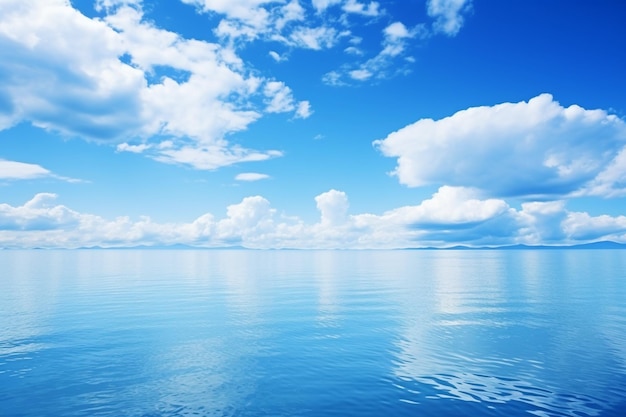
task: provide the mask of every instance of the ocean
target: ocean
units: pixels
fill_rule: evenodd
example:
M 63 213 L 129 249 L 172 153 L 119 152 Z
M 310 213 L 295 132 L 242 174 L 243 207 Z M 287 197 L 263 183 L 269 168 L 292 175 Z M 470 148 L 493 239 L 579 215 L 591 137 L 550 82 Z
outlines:
M 283 251 L 213 250 L 63 250 L 0 251 L 0 417 L 136 416 L 147 417 L 192 416 L 615 416 L 626 417 L 626 251 L 620 250 L 565 250 Z

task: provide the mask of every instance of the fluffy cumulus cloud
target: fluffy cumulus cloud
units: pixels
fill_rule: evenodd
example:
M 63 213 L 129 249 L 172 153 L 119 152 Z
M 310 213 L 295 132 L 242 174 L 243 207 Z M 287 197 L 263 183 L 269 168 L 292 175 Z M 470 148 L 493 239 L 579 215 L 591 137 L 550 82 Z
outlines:
M 335 225 L 339 225 L 345 222 L 347 218 L 348 207 L 349 207 L 347 196 L 344 192 L 338 191 L 333 189 L 317 196 L 315 199 L 317 207 L 321 214 L 321 224 L 330 226 Z
M 529 199 L 579 195 L 613 196 L 626 194 L 626 122 L 602 110 L 588 110 L 576 105 L 563 107 L 548 94 L 543 94 L 526 102 L 510 103 L 470 108 L 440 120 L 423 119 L 390 134 L 386 138 L 376 141 L 375 145 L 385 156 L 397 158 L 397 167 L 393 173 L 401 183 L 413 187 L 429 184 L 479 188 L 485 195 L 500 197 L 514 196 Z
M 0 96 L 3 102 L 0 128 L 7 128 L 24 120 L 40 127 L 68 134 L 100 139 L 110 139 L 129 133 L 133 134 L 142 128 L 137 116 L 141 109 L 141 99 L 139 93 L 145 85 L 145 80 L 141 71 L 123 63 L 117 58 L 125 52 L 121 36 L 101 21 L 88 19 L 62 0 L 39 1 L 35 0 L 8 0 L 0 3 L 0 71 L 3 75 L 3 82 L 0 86 Z
M 234 146 L 226 139 L 228 135 L 245 129 L 264 115 L 262 104 L 267 95 L 267 86 L 274 82 L 252 74 L 231 46 L 184 38 L 145 19 L 140 1 L 98 1 L 97 8 L 104 15 L 100 18 L 88 18 L 75 9 L 65 0 L 7 0 L 0 3 L 0 71 L 4 76 L 0 88 L 0 129 L 6 129 L 25 121 L 41 128 L 68 136 L 119 144 L 118 150 L 141 153 L 166 162 L 187 164 L 199 169 L 212 169 L 242 161 L 267 159 L 281 154 L 277 150 L 260 151 Z M 265 2 L 207 2 L 206 7 L 212 6 L 241 19 L 257 19 L 259 15 L 253 11 Z M 290 92 L 291 104 L 269 108 L 274 112 L 293 112 L 297 118 L 311 114 L 303 110 L 305 102 L 295 102 Z M 277 95 L 288 91 L 286 85 Z
M 570 212 L 563 201 L 524 203 L 520 209 L 511 208 L 504 200 L 489 198 L 483 200 L 477 190 L 459 187 L 442 187 L 431 197 L 416 205 L 397 208 L 380 214 L 350 214 L 348 196 L 343 191 L 333 190 L 320 194 L 314 199 L 320 214 L 319 221 L 308 224 L 296 217 L 282 215 L 263 196 L 251 196 L 227 207 L 225 217 L 219 218 L 209 212 L 187 223 L 158 223 L 145 216 L 134 220 L 127 217 L 107 219 L 91 214 L 80 213 L 56 202 L 57 195 L 49 193 L 38 194 L 21 206 L 0 204 L 0 248 L 70 248 L 99 246 L 106 247 L 183 244 L 201 247 L 220 247 L 241 246 L 249 248 L 337 248 L 367 249 L 437 246 L 442 247 L 458 244 L 477 246 L 485 245 L 579 243 L 602 240 L 626 242 L 626 216 L 592 216 L 584 212 Z

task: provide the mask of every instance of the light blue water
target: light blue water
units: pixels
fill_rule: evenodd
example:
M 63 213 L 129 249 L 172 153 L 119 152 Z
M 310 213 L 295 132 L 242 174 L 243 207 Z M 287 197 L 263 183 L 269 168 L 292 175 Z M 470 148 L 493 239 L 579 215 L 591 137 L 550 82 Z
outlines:
M 222 251 L 154 251 L 0 251 L 0 416 L 429 416 L 626 416 L 626 250 L 512 251 L 382 251 L 378 252 Z

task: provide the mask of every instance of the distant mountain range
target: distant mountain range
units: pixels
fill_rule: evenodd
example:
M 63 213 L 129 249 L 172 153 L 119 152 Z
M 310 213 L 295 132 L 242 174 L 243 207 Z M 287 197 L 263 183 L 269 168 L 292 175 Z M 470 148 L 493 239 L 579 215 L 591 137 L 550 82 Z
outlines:
M 404 248 L 397 250 L 500 250 L 567 250 L 622 249 L 626 249 L 626 244 L 609 241 L 601 241 L 589 243 L 573 245 L 528 245 L 520 244 L 516 245 L 494 246 L 486 246 L 476 247 L 460 245 L 449 247 L 426 247 Z M 97 246 L 76 248 L 79 250 L 256 250 L 238 246 L 208 247 L 195 246 L 182 244 L 175 244 L 171 245 L 155 245 L 151 246 L 145 245 L 118 247 L 105 247 Z M 284 249 L 274 249 L 277 250 L 298 250 L 296 249 L 286 248 Z M 32 248 L 35 249 L 44 249 L 42 248 Z
M 611 241 L 601 241 L 591 243 L 572 245 L 526 245 L 522 244 L 514 245 L 497 246 L 493 247 L 489 246 L 479 247 L 474 247 L 459 245 L 451 247 L 439 248 L 435 247 L 417 248 L 411 248 L 408 250 L 557 250 L 570 249 L 574 250 L 587 249 L 626 249 L 626 244 L 619 243 Z

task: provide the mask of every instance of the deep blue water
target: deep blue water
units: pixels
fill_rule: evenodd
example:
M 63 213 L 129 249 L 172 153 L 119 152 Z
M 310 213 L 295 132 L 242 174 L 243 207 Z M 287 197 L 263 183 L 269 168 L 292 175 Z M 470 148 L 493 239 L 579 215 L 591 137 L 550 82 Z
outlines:
M 482 251 L 93 251 L 0 251 L 0 416 L 409 416 L 626 416 L 626 250 Z

